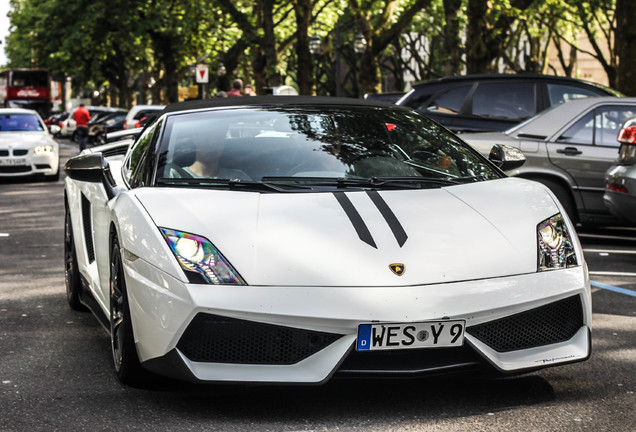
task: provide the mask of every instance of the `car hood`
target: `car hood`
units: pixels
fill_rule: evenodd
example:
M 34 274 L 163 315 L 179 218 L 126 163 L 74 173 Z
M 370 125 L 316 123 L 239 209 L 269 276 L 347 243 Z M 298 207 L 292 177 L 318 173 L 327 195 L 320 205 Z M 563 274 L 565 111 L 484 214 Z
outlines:
M 204 236 L 210 240 L 250 285 L 291 286 L 409 286 L 505 276 L 535 272 L 537 267 L 537 224 L 558 212 L 558 208 L 545 187 L 537 183 L 517 178 L 504 179 L 428 190 L 379 191 L 377 195 L 363 191 L 307 193 L 260 193 L 174 188 L 143 188 L 135 194 L 157 226 Z M 406 267 L 401 277 L 393 273 L 389 266 L 396 263 Z M 387 206 L 377 205 L 378 195 Z M 348 210 L 341 204 L 343 200 L 349 202 Z
M 34 131 L 22 132 L 16 131 L 14 132 L 0 132 L 0 146 L 3 148 L 29 149 L 41 144 L 57 145 L 46 132 L 32 132 Z

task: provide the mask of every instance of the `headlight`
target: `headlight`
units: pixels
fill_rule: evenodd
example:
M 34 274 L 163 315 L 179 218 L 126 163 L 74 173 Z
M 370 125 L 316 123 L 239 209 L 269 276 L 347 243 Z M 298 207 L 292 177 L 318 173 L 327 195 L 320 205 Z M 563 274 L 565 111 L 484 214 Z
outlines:
M 49 145 L 40 145 L 35 147 L 34 152 L 35 155 L 41 155 L 53 153 L 53 146 Z
M 578 265 L 571 237 L 560 213 L 540 223 L 537 227 L 538 247 L 538 271 L 541 271 L 566 268 Z
M 196 235 L 174 230 L 159 228 L 175 256 L 191 282 L 197 282 L 198 276 L 192 277 L 193 274 L 201 276 L 207 283 L 214 284 L 237 285 L 245 285 L 244 281 L 231 265 L 206 238 Z

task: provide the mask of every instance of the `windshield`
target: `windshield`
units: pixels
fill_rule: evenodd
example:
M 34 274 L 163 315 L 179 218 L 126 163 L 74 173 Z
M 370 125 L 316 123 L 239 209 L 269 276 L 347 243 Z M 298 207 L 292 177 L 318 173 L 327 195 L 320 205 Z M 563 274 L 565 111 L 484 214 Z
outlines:
M 203 185 L 224 187 L 261 182 L 294 185 L 317 185 L 343 187 L 382 187 L 400 188 L 409 187 L 437 187 L 452 184 L 500 178 L 500 174 L 473 150 L 442 128 L 422 116 L 400 109 L 369 107 L 271 107 L 241 108 L 174 114 L 168 118 L 161 145 L 155 183 L 159 185 L 182 186 Z
M 44 129 L 37 116 L 32 114 L 0 114 L 0 132 L 27 131 L 43 131 Z

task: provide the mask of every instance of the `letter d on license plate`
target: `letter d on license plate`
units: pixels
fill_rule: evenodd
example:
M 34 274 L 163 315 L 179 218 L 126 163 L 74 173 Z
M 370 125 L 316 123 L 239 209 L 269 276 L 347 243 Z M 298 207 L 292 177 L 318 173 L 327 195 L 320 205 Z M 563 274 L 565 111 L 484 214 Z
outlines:
M 361 324 L 358 328 L 357 351 L 409 349 L 416 348 L 450 347 L 463 345 L 465 324 L 465 320 L 446 320 L 444 321 L 435 321 L 412 323 Z

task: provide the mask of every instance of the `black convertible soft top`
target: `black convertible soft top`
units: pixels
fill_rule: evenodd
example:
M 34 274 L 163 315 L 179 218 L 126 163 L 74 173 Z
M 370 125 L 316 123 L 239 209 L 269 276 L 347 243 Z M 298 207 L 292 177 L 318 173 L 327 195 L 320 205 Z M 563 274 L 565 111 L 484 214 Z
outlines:
M 157 118 L 166 113 L 207 108 L 241 106 L 266 106 L 283 105 L 288 106 L 303 105 L 353 106 L 381 106 L 385 107 L 390 106 L 398 108 L 393 104 L 376 100 L 319 96 L 278 96 L 268 95 L 266 96 L 250 96 L 227 98 L 218 98 L 186 101 L 170 104 L 164 110 L 157 114 Z

